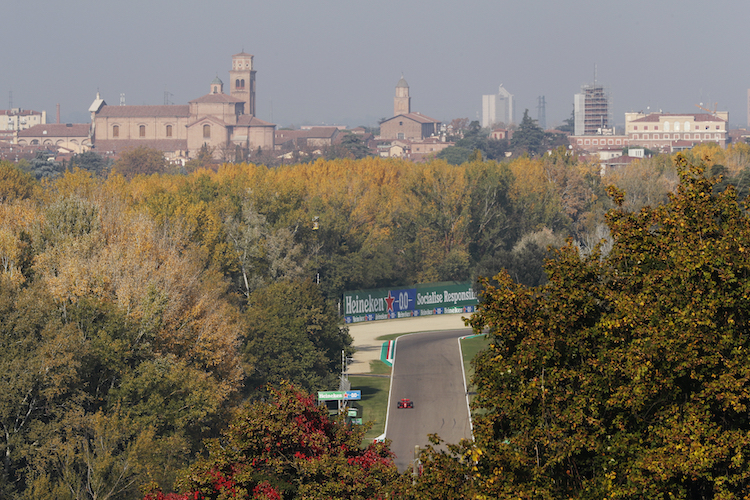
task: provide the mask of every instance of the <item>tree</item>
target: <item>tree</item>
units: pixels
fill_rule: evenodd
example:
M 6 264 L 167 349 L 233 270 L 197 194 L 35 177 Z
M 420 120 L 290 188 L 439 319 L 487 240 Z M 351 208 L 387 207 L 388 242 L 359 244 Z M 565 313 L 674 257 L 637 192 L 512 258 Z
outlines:
M 161 151 L 143 146 L 139 146 L 135 148 L 125 150 L 115 162 L 112 166 L 112 171 L 129 179 L 138 175 L 149 175 L 166 173 L 167 169 L 167 161 Z
M 750 219 L 738 202 L 733 187 L 714 194 L 714 181 L 705 178 L 703 166 L 692 165 L 680 154 L 675 158 L 681 182 L 666 204 L 632 213 L 622 209 L 625 194 L 611 187 L 610 193 L 618 207 L 606 216 L 615 243 L 607 257 L 596 252 L 584 258 L 571 243 L 561 249 L 548 265 L 549 285 L 533 290 L 513 283 L 507 275 L 498 275 L 496 287 L 485 279 L 482 305 L 470 322 L 477 332 L 488 327 L 492 343 L 474 361 L 478 394 L 474 406 L 476 443 L 483 453 L 477 464 L 480 491 L 491 497 L 550 498 L 742 498 L 750 487 L 750 418 L 750 338 L 746 333 L 750 314 Z
M 187 162 L 186 161 L 185 168 L 186 172 L 190 173 L 202 169 L 208 168 L 214 160 L 214 153 L 215 149 L 211 147 L 206 143 L 204 143 L 199 150 L 196 156 Z M 230 151 L 229 141 L 219 150 L 223 161 L 227 161 L 227 156 Z M 234 153 L 234 149 L 230 150 Z
M 358 135 L 350 132 L 345 134 L 341 141 L 341 147 L 345 149 L 349 158 L 360 159 L 370 155 L 372 153 L 367 146 Z
M 511 142 L 511 146 L 515 152 L 526 152 L 532 155 L 541 153 L 544 139 L 544 132 L 533 119 L 529 116 L 528 109 L 526 109 L 522 120 L 517 131 L 515 131 Z
M 575 110 L 571 110 L 571 116 L 563 121 L 563 124 L 557 127 L 556 129 L 561 132 L 565 132 L 571 135 L 573 135 L 575 131 Z
M 18 199 L 26 199 L 32 197 L 38 185 L 33 176 L 15 167 L 12 163 L 2 160 L 0 163 L 0 203 Z
M 88 171 L 97 176 L 106 177 L 112 162 L 93 151 L 88 151 L 74 155 L 71 159 L 69 166 L 71 170 L 78 168 Z
M 472 153 L 472 150 L 463 147 L 455 146 L 450 146 L 437 153 L 436 158 L 444 160 L 452 165 L 460 165 L 469 161 Z
M 347 329 L 339 327 L 337 311 L 324 298 L 315 284 L 309 280 L 305 281 L 280 280 L 254 292 L 250 297 L 246 318 L 248 326 L 244 348 L 244 360 L 255 369 L 248 375 L 248 389 L 250 393 L 259 387 L 271 384 L 275 385 L 287 380 L 306 391 L 330 390 L 337 388 L 342 350 L 347 356 L 354 352 L 350 346 L 352 341 Z
M 367 426 L 348 427 L 345 423 L 343 415 L 333 419 L 329 418 L 325 406 L 315 406 L 313 398 L 286 382 L 271 390 L 267 401 L 258 402 L 240 409 L 220 439 L 208 442 L 208 455 L 201 459 L 186 472 L 180 482 L 182 494 L 170 498 L 185 499 L 213 499 L 236 498 L 271 499 L 292 498 L 326 499 L 333 498 L 368 499 L 385 498 L 388 490 L 398 486 L 401 481 L 391 455 L 385 445 L 381 443 L 360 447 Z M 155 491 L 145 498 L 154 500 L 171 497 Z

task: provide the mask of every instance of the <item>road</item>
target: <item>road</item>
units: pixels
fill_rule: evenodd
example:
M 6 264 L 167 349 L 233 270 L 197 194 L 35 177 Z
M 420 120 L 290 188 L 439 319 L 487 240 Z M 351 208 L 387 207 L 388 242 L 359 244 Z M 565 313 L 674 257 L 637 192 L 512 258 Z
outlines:
M 386 431 L 386 437 L 392 441 L 391 449 L 396 455 L 395 462 L 400 472 L 406 470 L 412 462 L 415 445 L 425 446 L 428 442 L 427 434 L 436 433 L 447 443 L 457 443 L 463 438 L 471 438 L 469 411 L 465 392 L 461 358 L 457 338 L 471 333 L 471 329 L 461 329 L 405 335 L 399 338 L 396 347 L 396 355 L 393 368 Z M 396 402 L 402 398 L 410 398 L 414 403 L 414 409 L 396 409 Z

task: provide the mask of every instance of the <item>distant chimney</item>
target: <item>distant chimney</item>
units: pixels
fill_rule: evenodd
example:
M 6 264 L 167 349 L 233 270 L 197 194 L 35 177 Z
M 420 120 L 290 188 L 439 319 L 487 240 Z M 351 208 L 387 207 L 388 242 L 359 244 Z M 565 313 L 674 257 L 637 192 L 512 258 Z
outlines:
M 60 118 L 60 103 L 57 103 L 56 108 L 56 123 L 59 124 L 61 123 Z

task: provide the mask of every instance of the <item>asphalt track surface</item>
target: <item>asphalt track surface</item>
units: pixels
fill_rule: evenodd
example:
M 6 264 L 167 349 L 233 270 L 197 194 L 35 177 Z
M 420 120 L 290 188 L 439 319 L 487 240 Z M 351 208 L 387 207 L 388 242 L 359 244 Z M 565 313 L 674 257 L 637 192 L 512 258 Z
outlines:
M 412 334 L 398 337 L 392 376 L 385 436 L 391 440 L 391 449 L 396 455 L 395 463 L 401 473 L 411 465 L 416 444 L 423 448 L 429 443 L 427 434 L 436 433 L 447 443 L 457 443 L 463 438 L 471 439 L 470 417 L 464 382 L 464 376 L 458 338 L 472 333 L 470 329 L 460 329 Z M 414 404 L 414 409 L 397 409 L 397 402 L 403 398 L 410 398 Z

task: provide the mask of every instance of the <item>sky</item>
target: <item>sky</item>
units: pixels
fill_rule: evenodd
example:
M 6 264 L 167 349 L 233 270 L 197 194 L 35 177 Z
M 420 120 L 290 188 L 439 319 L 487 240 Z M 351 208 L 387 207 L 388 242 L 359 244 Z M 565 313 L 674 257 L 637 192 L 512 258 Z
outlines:
M 228 94 L 231 55 L 244 51 L 253 54 L 257 81 L 256 116 L 282 127 L 317 124 L 376 126 L 380 119 L 392 116 L 395 87 L 402 74 L 410 86 L 412 110 L 444 122 L 457 118 L 480 119 L 482 95 L 496 93 L 500 83 L 515 96 L 518 122 L 526 109 L 536 119 L 538 96 L 545 96 L 547 127 L 556 126 L 571 115 L 574 94 L 595 78 L 611 92 L 614 123 L 623 125 L 625 111 L 701 112 L 695 105 L 729 112 L 730 125 L 747 127 L 747 90 L 750 86 L 750 66 L 748 62 L 750 2 L 738 0 L 630 0 L 626 1 L 552 0 L 379 0 L 367 2 L 358 0 L 124 0 L 2 0 L 0 32 L 4 43 L 0 55 L 0 110 L 15 107 L 48 112 L 48 122 L 56 121 L 56 104 L 60 105 L 62 122 L 90 122 L 88 110 L 98 91 L 108 104 L 117 106 L 123 93 L 127 105 L 164 104 L 166 91 L 171 104 L 184 104 L 209 92 L 209 83 L 219 75 Z

